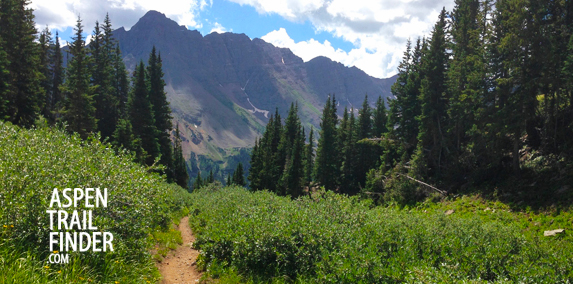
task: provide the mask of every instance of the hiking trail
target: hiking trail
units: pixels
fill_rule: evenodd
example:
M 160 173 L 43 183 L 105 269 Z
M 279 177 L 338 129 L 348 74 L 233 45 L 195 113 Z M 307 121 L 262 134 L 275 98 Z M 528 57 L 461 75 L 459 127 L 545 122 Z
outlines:
M 198 283 L 202 273 L 197 270 L 196 262 L 199 252 L 191 247 L 191 246 L 195 239 L 189 226 L 189 216 L 181 218 L 178 229 L 181 233 L 183 244 L 175 250 L 170 252 L 161 262 L 157 264 L 160 272 L 163 277 L 161 284 L 193 284 Z

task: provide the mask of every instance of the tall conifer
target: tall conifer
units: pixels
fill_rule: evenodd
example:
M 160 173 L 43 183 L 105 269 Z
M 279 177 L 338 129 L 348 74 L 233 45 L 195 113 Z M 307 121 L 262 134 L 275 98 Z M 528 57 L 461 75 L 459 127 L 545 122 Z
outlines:
M 79 17 L 75 29 L 75 35 L 71 44 L 69 51 L 72 57 L 68 64 L 67 75 L 65 83 L 62 88 L 65 98 L 63 113 L 63 119 L 67 122 L 69 130 L 74 132 L 78 132 L 82 138 L 86 138 L 88 134 L 96 130 L 97 126 L 97 121 L 95 117 L 95 108 L 93 98 L 95 88 L 90 86 L 90 79 L 91 75 L 89 69 L 91 58 L 87 55 L 83 35 L 83 26 Z
M 149 93 L 147 81 L 147 76 L 143 62 L 139 63 L 134 74 L 133 90 L 132 88 L 128 102 L 128 109 L 129 119 L 133 128 L 134 134 L 141 139 L 141 144 L 148 156 L 144 158 L 146 165 L 151 165 L 159 155 L 159 146 L 156 135 L 156 129 L 154 124 L 154 120 L 152 108 L 149 98 Z
M 173 180 L 173 161 L 171 147 L 170 133 L 172 129 L 172 121 L 171 112 L 164 88 L 166 84 L 163 79 L 162 63 L 160 54 L 156 54 L 156 50 L 154 46 L 149 57 L 147 70 L 149 77 L 149 98 L 152 108 L 154 117 L 155 127 L 157 130 L 157 138 L 160 148 L 160 155 L 161 153 L 160 163 L 166 167 L 166 172 L 167 180 L 169 181 Z

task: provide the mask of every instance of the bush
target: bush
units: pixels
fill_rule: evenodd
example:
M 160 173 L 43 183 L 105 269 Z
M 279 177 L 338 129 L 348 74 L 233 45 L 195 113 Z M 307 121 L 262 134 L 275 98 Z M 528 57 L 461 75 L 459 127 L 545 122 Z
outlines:
M 565 239 L 540 239 L 534 235 L 523 234 L 517 225 L 505 218 L 484 221 L 477 215 L 445 215 L 443 211 L 399 209 L 391 207 L 370 208 L 370 203 L 328 192 L 314 198 L 306 197 L 294 200 L 265 192 L 252 192 L 239 188 L 199 190 L 192 194 L 193 199 L 191 224 L 197 238 L 195 245 L 201 252 L 199 263 L 206 270 L 241 272 L 244 278 L 260 282 L 361 283 L 400 283 L 404 282 L 443 283 L 470 281 L 486 281 L 536 283 L 562 283 L 573 280 L 573 244 Z
M 188 206 L 189 196 L 185 190 L 175 185 L 166 184 L 161 176 L 151 173 L 145 168 L 132 162 L 130 154 L 120 153 L 118 157 L 112 148 L 94 138 L 83 141 L 76 135 L 69 135 L 60 130 L 43 127 L 32 130 L 22 129 L 0 121 L 0 219 L 2 224 L 10 227 L 1 231 L 0 251 L 4 252 L 13 251 L 13 257 L 19 256 L 22 252 L 29 252 L 37 261 L 44 262 L 49 253 L 49 216 L 46 212 L 53 189 L 98 187 L 108 189 L 108 207 L 93 208 L 94 224 L 100 231 L 113 233 L 114 252 L 92 252 L 72 253 L 69 258 L 74 262 L 81 263 L 82 270 L 91 271 L 93 279 L 100 281 L 112 281 L 111 275 L 123 275 L 127 282 L 145 282 L 154 269 L 148 251 L 150 244 L 147 238 L 154 227 L 161 226 L 166 227 L 171 223 L 170 214 Z M 55 274 L 66 276 L 75 264 L 57 266 L 61 272 Z M 5 259 L 0 265 L 0 274 L 10 273 Z M 115 270 L 120 267 L 120 263 L 133 265 L 135 269 Z M 69 207 L 68 212 L 85 209 Z

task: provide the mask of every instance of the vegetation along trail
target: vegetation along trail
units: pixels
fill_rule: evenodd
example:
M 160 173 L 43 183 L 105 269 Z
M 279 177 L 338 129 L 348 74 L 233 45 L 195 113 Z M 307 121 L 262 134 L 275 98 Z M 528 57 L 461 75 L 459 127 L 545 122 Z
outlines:
M 158 267 L 163 277 L 162 284 L 191 283 L 197 283 L 201 277 L 201 273 L 197 269 L 195 262 L 199 254 L 199 252 L 191 247 L 195 239 L 189 226 L 189 217 L 185 217 L 181 219 L 178 230 L 182 233 L 183 245 L 179 246 L 178 248 L 167 255 L 158 265 Z

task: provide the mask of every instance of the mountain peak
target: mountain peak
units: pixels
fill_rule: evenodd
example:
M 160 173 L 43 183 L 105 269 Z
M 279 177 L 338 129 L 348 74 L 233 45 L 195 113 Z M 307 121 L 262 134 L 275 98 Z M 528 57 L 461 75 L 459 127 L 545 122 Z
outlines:
M 132 28 L 132 30 L 141 30 L 158 29 L 156 28 L 163 29 L 173 29 L 177 30 L 179 29 L 183 29 L 187 30 L 187 28 L 183 26 L 179 26 L 176 22 L 166 17 L 166 15 L 157 11 L 150 10 L 141 18 L 139 20 Z

